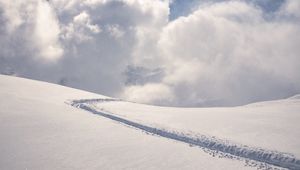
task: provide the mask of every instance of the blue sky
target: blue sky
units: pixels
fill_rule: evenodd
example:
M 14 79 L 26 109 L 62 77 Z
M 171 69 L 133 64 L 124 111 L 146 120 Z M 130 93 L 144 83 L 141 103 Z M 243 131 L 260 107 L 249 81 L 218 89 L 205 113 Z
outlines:
M 223 0 L 173 0 L 171 4 L 170 5 L 170 20 L 173 20 L 181 16 L 186 16 L 190 14 L 192 12 L 197 9 L 199 5 L 207 3 L 215 3 L 225 1 Z M 264 12 L 269 13 L 271 13 L 279 9 L 279 7 L 283 4 L 285 0 L 243 0 L 248 3 L 252 3 L 256 5 L 261 8 Z

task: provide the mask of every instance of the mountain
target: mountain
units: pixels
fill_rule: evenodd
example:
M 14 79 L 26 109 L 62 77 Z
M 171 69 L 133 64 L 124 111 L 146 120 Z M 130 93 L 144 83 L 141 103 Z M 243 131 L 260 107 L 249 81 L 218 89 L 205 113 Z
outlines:
M 0 169 L 120 169 L 278 169 L 283 168 L 300 169 L 300 98 L 296 96 L 283 100 L 254 103 L 249 105 L 234 107 L 212 108 L 183 108 L 161 107 L 128 102 L 113 98 L 53 84 L 9 76 L 0 75 Z

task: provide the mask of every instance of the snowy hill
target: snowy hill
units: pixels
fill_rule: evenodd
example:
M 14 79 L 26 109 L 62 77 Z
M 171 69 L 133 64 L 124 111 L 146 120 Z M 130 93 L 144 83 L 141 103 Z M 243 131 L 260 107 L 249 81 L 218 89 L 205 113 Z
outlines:
M 0 75 L 0 165 L 0 169 L 259 169 L 279 169 L 283 168 L 300 169 L 300 100 L 299 95 L 288 99 L 250 104 L 245 106 L 226 108 L 175 108 L 151 106 L 123 101 L 92 93 L 53 84 L 8 76 Z

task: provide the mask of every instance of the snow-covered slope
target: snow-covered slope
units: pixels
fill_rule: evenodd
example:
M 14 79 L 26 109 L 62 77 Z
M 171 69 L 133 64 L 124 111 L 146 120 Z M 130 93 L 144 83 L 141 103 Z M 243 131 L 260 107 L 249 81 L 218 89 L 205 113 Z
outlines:
M 257 103 L 245 106 L 226 108 L 173 108 L 152 106 L 133 103 L 112 99 L 98 99 L 73 101 L 72 105 L 102 116 L 142 130 L 148 132 L 167 138 L 202 147 L 203 148 L 233 155 L 240 157 L 267 163 L 291 169 L 300 169 L 300 141 L 300 127 L 299 123 L 300 117 L 300 100 L 294 97 L 289 99 Z
M 144 124 L 182 132 L 213 136 L 224 139 L 251 146 L 291 153 L 300 158 L 300 99 L 294 98 L 295 97 L 289 99 L 256 103 L 244 106 L 237 107 L 217 108 L 181 108 L 159 107 L 121 101 L 107 102 L 93 102 L 87 103 L 94 109 L 114 114 L 120 117 Z
M 182 139 L 198 139 L 201 143 L 202 137 L 206 137 L 209 141 L 214 140 L 237 146 L 245 146 L 256 149 L 260 148 L 264 151 L 273 151 L 280 153 L 286 153 L 287 158 L 294 158 L 295 170 L 297 164 L 296 160 L 300 157 L 299 130 L 299 98 L 293 98 L 280 101 L 257 103 L 241 107 L 227 108 L 174 108 L 150 106 L 121 101 L 100 95 L 52 84 L 19 78 L 0 75 L 0 169 L 221 169 L 276 168 L 281 167 L 272 166 L 258 162 L 249 157 L 232 156 L 229 151 L 224 153 L 207 146 L 191 147 L 197 145 L 190 141 L 186 142 L 167 136 L 171 134 L 188 137 Z M 278 163 L 294 162 L 282 160 Z M 150 131 L 142 128 L 155 128 Z M 171 132 L 165 136 L 160 133 Z

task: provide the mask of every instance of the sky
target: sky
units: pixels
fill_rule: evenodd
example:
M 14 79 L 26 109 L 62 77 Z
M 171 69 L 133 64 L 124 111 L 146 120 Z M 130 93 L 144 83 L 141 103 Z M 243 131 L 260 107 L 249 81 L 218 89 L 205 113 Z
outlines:
M 21 1 L 0 0 L 0 73 L 45 81 L 98 93 L 131 101 L 157 105 L 194 107 L 195 106 L 232 106 L 245 104 L 258 101 L 280 99 L 300 93 L 300 0 L 189 0 L 75 0 L 33 0 Z

